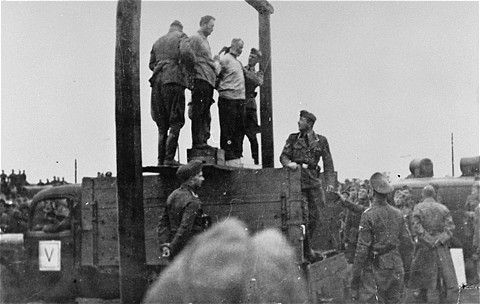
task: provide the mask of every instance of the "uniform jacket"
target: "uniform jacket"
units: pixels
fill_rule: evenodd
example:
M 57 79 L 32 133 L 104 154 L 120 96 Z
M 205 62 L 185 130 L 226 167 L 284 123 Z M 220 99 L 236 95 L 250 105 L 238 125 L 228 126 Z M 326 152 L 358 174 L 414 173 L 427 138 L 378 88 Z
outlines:
M 412 288 L 419 288 L 432 289 L 436 288 L 437 279 L 440 269 L 447 288 L 457 288 L 457 282 L 452 259 L 447 244 L 452 236 L 455 226 L 449 211 L 447 207 L 437 202 L 432 198 L 427 198 L 423 201 L 415 206 L 412 215 L 412 233 L 416 236 L 417 240 L 415 247 L 414 257 L 412 262 L 410 284 Z
M 257 108 L 255 98 L 258 95 L 255 91 L 257 87 L 263 85 L 264 76 L 262 71 L 255 71 L 255 66 L 251 67 L 247 65 L 244 68 L 245 84 L 246 106 L 248 108 L 255 109 Z
M 474 229 L 473 246 L 476 251 L 477 254 L 480 254 L 480 205 L 479 205 L 475 208 L 474 215 Z
M 384 275 L 393 275 L 400 272 L 403 273 L 403 258 L 400 254 L 400 247 L 411 245 L 411 239 L 404 223 L 403 217 L 400 211 L 387 203 L 386 200 L 373 199 L 372 206 L 365 211 L 361 216 L 357 246 L 354 265 L 354 275 L 360 273 L 361 269 L 369 265 L 369 263 L 373 263 L 374 271 L 383 272 Z M 391 270 L 390 274 L 383 270 Z
M 193 67 L 194 56 L 188 45 L 187 35 L 183 32 L 171 29 L 167 34 L 159 38 L 154 44 L 151 51 L 150 56 L 149 68 L 153 71 L 152 81 L 159 81 L 163 84 L 173 83 L 185 86 L 187 85 L 186 80 L 187 65 L 191 65 Z
M 215 87 L 216 78 L 220 71 L 220 64 L 213 60 L 210 46 L 206 36 L 200 31 L 198 31 L 197 35 L 194 35 L 189 38 L 189 45 L 195 56 L 195 79 L 203 80 L 209 83 L 213 87 Z
M 204 227 L 202 221 L 203 210 L 201 201 L 192 189 L 186 185 L 182 185 L 181 187 L 172 192 L 168 198 L 165 212 L 168 217 L 168 221 L 170 226 L 171 239 L 170 243 L 170 247 L 173 255 L 181 251 L 190 239 L 196 234 L 203 231 Z
M 327 185 L 334 185 L 335 183 L 333 160 L 332 159 L 327 138 L 312 131 L 305 136 L 301 136 L 301 132 L 290 134 L 287 140 L 280 157 L 280 161 L 284 167 L 291 162 L 308 165 L 307 169 L 302 168 L 301 176 L 302 188 L 303 189 L 322 186 L 319 177 L 319 170 L 318 163 L 322 157 L 324 170 L 326 177 Z

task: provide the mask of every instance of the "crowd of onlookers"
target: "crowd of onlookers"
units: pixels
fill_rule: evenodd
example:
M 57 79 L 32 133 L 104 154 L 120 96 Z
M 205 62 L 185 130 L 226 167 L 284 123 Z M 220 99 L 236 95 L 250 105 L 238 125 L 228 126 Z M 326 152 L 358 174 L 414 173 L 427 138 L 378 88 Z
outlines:
M 31 198 L 35 191 L 29 191 L 26 186 L 56 186 L 68 184 L 62 176 L 62 178 L 54 176 L 51 182 L 47 177 L 46 182 L 42 182 L 41 178 L 37 184 L 31 184 L 27 181 L 27 177 L 24 170 L 18 170 L 17 174 L 13 168 L 11 172 L 8 176 L 3 169 L 0 175 L 1 188 L 0 199 L 0 233 L 21 233 L 26 231 L 28 227 L 28 222 Z

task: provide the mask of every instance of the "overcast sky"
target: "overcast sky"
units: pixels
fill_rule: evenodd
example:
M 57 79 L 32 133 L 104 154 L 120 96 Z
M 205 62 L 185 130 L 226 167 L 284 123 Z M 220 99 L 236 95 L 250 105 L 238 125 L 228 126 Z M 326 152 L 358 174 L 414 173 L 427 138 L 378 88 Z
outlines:
M 297 131 L 298 112 L 304 108 L 315 113 L 318 119 L 314 130 L 328 138 L 336 170 L 341 180 L 353 177 L 368 178 L 374 171 L 385 171 L 405 177 L 409 173 L 408 166 L 411 159 L 427 157 L 433 161 L 436 176 L 451 175 L 450 133 L 454 133 L 456 175 L 460 175 L 459 158 L 479 155 L 479 11 L 477 2 L 285 2 L 272 1 L 275 11 L 271 17 L 273 89 L 273 118 L 276 168 L 280 166 L 278 158 L 288 134 Z M 1 1 L 1 168 L 8 173 L 12 170 L 25 169 L 29 183 L 59 175 L 71 182 L 74 178 L 74 159 L 78 159 L 78 177 L 95 176 L 98 171 L 116 171 L 114 70 L 116 9 L 116 2 L 19 2 Z M 217 17 L 215 28 L 209 39 L 214 54 L 235 37 L 245 40 L 245 53 L 238 58 L 246 65 L 249 48 L 258 46 L 258 17 L 253 8 L 243 1 L 201 2 L 148 2 L 142 1 L 140 52 L 140 71 L 143 166 L 156 164 L 157 129 L 150 116 L 149 55 L 153 41 L 167 32 L 169 24 L 176 18 L 184 24 L 184 30 L 189 36 L 197 31 L 200 17 L 207 14 Z M 187 117 L 180 139 L 181 159 L 185 163 L 187 149 L 191 144 L 190 121 Z M 211 145 L 219 146 L 218 106 L 216 102 L 212 107 L 212 132 Z M 252 164 L 249 146 L 245 139 L 244 163 Z

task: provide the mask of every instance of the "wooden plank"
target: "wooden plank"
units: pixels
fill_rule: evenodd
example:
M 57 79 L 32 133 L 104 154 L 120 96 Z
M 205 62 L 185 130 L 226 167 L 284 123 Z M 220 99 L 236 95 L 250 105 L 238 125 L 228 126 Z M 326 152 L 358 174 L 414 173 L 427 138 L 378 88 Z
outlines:
M 93 193 L 93 180 L 85 177 L 82 181 L 82 203 L 81 207 L 82 223 L 82 230 L 92 230 L 92 203 L 94 202 Z
M 82 231 L 82 236 L 81 257 L 81 265 L 84 266 L 92 266 L 94 265 L 93 260 L 93 252 L 94 250 L 93 245 L 93 241 L 92 230 L 88 230 L 90 231 Z

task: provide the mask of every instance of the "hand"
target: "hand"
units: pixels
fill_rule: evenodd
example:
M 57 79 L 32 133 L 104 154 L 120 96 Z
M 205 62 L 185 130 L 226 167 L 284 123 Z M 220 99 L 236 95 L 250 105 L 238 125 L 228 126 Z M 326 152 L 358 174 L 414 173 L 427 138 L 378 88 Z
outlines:
M 161 246 L 161 253 L 162 251 L 161 256 L 163 258 L 169 258 L 171 255 L 171 250 L 169 246 L 169 244 L 164 244 L 162 245 Z
M 334 187 L 332 185 L 328 185 L 326 189 L 327 192 L 334 192 Z
M 292 170 L 296 170 L 298 168 L 298 164 L 294 162 L 291 162 L 287 164 L 287 167 Z

